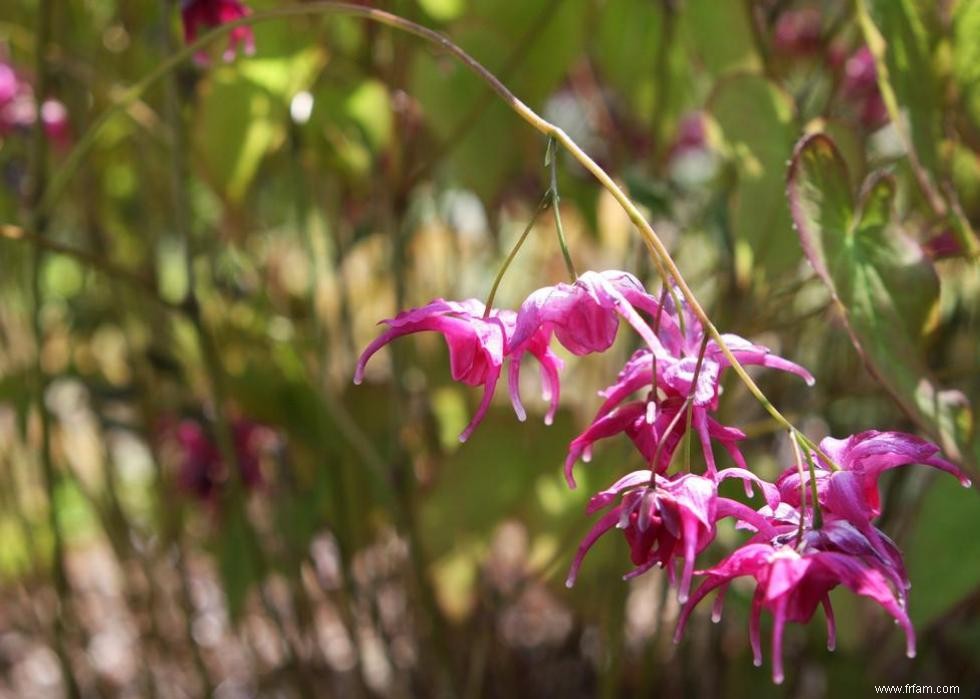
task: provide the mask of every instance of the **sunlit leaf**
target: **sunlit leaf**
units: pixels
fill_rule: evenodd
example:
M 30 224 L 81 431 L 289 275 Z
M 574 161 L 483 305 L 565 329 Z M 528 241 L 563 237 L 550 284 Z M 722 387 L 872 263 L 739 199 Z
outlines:
M 922 355 L 922 338 L 927 322 L 938 300 L 939 288 L 937 275 L 919 247 L 898 230 L 890 218 L 895 185 L 890 177 L 875 172 L 869 176 L 856 200 L 851 190 L 846 166 L 830 138 L 818 133 L 803 139 L 797 146 L 788 174 L 788 195 L 793 217 L 807 258 L 834 295 L 842 311 L 853 340 L 872 373 L 921 427 L 941 442 L 948 455 L 961 460 L 969 459 L 965 433 L 956 427 L 964 425 L 963 402 L 958 395 L 935 388 Z
M 709 109 L 720 126 L 734 162 L 738 180 L 731 200 L 731 224 L 735 238 L 737 271 L 744 284 L 750 275 L 761 275 L 768 280 L 795 267 L 799 261 L 796 244 L 793 238 L 789 213 L 782 191 L 782 171 L 792 151 L 792 144 L 797 132 L 793 120 L 793 105 L 789 97 L 766 79 L 753 74 L 739 74 L 723 79 L 709 103 Z

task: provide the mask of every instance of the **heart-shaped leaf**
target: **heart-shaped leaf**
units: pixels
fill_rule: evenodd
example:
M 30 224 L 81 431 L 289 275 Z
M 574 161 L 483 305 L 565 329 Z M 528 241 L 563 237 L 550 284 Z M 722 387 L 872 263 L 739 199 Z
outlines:
M 835 297 L 853 341 L 871 373 L 926 432 L 941 443 L 948 456 L 960 462 L 976 461 L 976 444 L 973 456 L 969 455 L 970 414 L 968 405 L 960 392 L 939 390 L 931 379 L 920 347 L 922 335 L 939 297 L 938 276 L 918 245 L 903 235 L 892 222 L 893 180 L 880 172 L 870 174 L 856 199 L 852 193 L 846 165 L 830 138 L 820 133 L 803 138 L 796 146 L 789 170 L 787 191 L 791 213 L 807 258 Z

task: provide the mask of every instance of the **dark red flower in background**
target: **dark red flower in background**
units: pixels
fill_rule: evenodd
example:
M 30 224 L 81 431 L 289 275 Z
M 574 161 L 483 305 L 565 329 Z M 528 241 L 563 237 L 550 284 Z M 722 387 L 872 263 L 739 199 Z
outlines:
M 816 53 L 821 49 L 823 44 L 822 37 L 821 14 L 816 8 L 805 8 L 798 10 L 782 12 L 776 22 L 773 33 L 773 46 L 776 51 L 783 54 L 800 56 Z
M 864 46 L 852 54 L 845 63 L 841 90 L 843 95 L 854 107 L 862 124 L 869 129 L 875 129 L 885 124 L 888 120 L 888 112 L 878 86 L 874 56 L 868 47 Z
M 249 15 L 250 11 L 240 0 L 182 0 L 181 11 L 185 41 L 189 44 L 194 42 L 202 32 Z M 243 26 L 233 29 L 230 34 L 228 45 L 222 56 L 225 61 L 232 61 L 240 50 L 248 56 L 255 53 L 255 39 L 251 27 Z M 195 55 L 195 60 L 202 65 L 208 63 L 208 54 L 202 50 Z
M 184 419 L 165 430 L 165 439 L 173 443 L 178 453 L 177 484 L 181 490 L 203 501 L 214 501 L 231 474 L 214 437 L 202 423 L 192 419 Z M 232 423 L 232 437 L 241 480 L 246 490 L 254 490 L 262 485 L 261 458 L 263 450 L 275 439 L 273 432 L 267 427 L 245 419 L 238 419 Z

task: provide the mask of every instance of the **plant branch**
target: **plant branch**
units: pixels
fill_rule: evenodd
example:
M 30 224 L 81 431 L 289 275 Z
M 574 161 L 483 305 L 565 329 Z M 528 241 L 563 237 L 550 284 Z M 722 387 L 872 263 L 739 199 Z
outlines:
M 60 481 L 53 459 L 51 440 L 51 416 L 45 401 L 49 380 L 43 364 L 44 334 L 42 315 L 44 302 L 41 280 L 44 257 L 42 248 L 35 246 L 31 260 L 30 275 L 31 326 L 35 347 L 35 358 L 33 376 L 36 405 L 40 420 L 40 453 L 41 471 L 47 502 L 47 518 L 53 543 L 52 562 L 54 585 L 57 599 L 53 622 L 54 648 L 64 682 L 66 695 L 72 699 L 81 697 L 66 645 L 68 619 L 71 614 L 71 590 L 67 567 L 64 534 L 58 513 L 57 493 Z M 26 228 L 39 239 L 44 239 L 48 219 L 40 210 L 39 203 L 47 177 L 47 143 L 42 121 L 39 117 L 33 127 L 30 154 L 30 179 L 28 221 Z M 48 90 L 48 67 L 45 52 L 50 39 L 53 16 L 53 8 L 50 0 L 41 0 L 37 10 L 38 23 L 35 57 L 36 83 L 34 97 L 36 114 L 41 115 L 41 104 Z
M 611 194 L 637 228 L 662 278 L 668 282 L 672 279 L 695 315 L 751 393 L 774 419 L 787 429 L 795 429 L 764 394 L 732 352 L 696 298 L 664 244 L 630 198 L 605 170 L 599 165 L 561 128 L 542 117 L 522 101 L 478 61 L 444 35 L 411 21 L 385 11 L 358 5 L 322 0 L 260 12 L 220 25 L 162 61 L 157 67 L 125 93 L 118 103 L 102 114 L 80 140 L 46 190 L 38 208 L 42 212 L 48 212 L 61 195 L 86 154 L 93 148 L 97 138 L 111 118 L 187 59 L 216 39 L 227 35 L 236 28 L 281 18 L 316 15 L 333 14 L 360 17 L 413 35 L 426 41 L 454 57 L 484 82 L 522 119 L 538 132 L 556 141 Z M 807 438 L 801 435 L 804 443 L 829 462 L 829 458 Z
M 93 253 L 60 243 L 19 226 L 8 224 L 0 224 L 0 239 L 23 241 L 43 250 L 69 257 L 111 278 L 119 280 L 146 294 L 153 301 L 170 310 L 186 314 L 188 308 L 183 304 L 172 302 L 161 296 L 153 281 L 139 274 L 118 266 Z

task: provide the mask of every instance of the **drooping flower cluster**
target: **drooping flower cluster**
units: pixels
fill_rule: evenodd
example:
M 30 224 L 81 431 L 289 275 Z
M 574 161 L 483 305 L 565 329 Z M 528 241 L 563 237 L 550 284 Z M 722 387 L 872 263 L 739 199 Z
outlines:
M 773 680 L 782 682 L 782 639 L 786 621 L 808 622 L 819 605 L 826 611 L 830 649 L 834 646 L 834 621 L 828 593 L 840 584 L 876 602 L 905 629 L 908 654 L 914 654 L 914 634 L 907 612 L 908 579 L 899 549 L 873 522 L 880 513 L 878 478 L 884 470 L 915 463 L 933 466 L 970 483 L 957 467 L 938 456 L 939 447 L 909 434 L 868 431 L 842 440 L 826 438 L 816 447 L 795 432 L 790 436 L 804 448 L 795 450 L 797 461 L 772 484 L 750 471 L 738 445 L 746 434 L 716 420 L 722 377 L 733 361 L 791 372 L 812 385 L 813 377 L 803 368 L 737 335 L 722 335 L 719 343 L 673 290 L 655 298 L 631 275 L 621 271 L 585 272 L 572 284 L 559 284 L 534 291 L 517 310 L 487 309 L 481 301 L 436 301 L 385 321 L 389 328 L 361 354 L 354 381 L 360 384 L 368 359 L 394 338 L 425 330 L 442 333 L 448 346 L 453 379 L 484 388 L 483 401 L 459 438 L 465 441 L 485 416 L 505 361 L 509 361 L 509 391 L 517 417 L 526 419 L 518 390 L 522 355 L 530 352 L 541 366 L 545 399 L 551 401 L 545 421 L 550 423 L 558 404 L 561 361 L 550 347 L 553 340 L 576 356 L 608 350 L 623 319 L 643 341 L 611 385 L 599 393 L 604 399 L 590 425 L 570 443 L 563 472 L 570 487 L 576 487 L 573 471 L 578 459 L 587 461 L 596 442 L 625 433 L 647 466 L 629 473 L 589 500 L 587 514 L 602 513 L 577 549 L 566 583 L 573 586 L 586 554 L 601 536 L 615 529 L 622 530 L 634 568 L 624 575 L 628 580 L 657 566 L 666 570 L 684 605 L 676 633 L 679 639 L 695 606 L 711 591 L 719 589 L 713 618 L 720 618 L 721 602 L 730 580 L 751 576 L 757 581 L 748 631 L 756 664 L 761 664 L 760 619 L 763 608 L 773 614 Z M 729 518 L 752 535 L 739 549 L 710 569 L 695 570 L 696 558 L 714 541 L 718 521 Z M 758 509 L 719 494 L 719 484 L 728 477 L 742 480 L 748 498 L 755 487 L 766 503 Z M 684 440 L 697 441 L 704 456 L 704 474 L 693 474 L 687 462 L 669 474 Z M 735 466 L 719 469 L 713 452 L 716 444 L 726 452 Z M 693 576 L 705 579 L 691 595 Z
M 248 16 L 251 10 L 239 0 L 181 0 L 181 15 L 186 43 L 192 44 L 201 33 L 222 25 Z M 248 56 L 255 53 L 255 40 L 253 30 L 248 25 L 231 29 L 227 47 L 222 56 L 226 62 L 233 61 L 239 50 Z M 195 54 L 195 61 L 200 65 L 207 65 L 209 58 L 207 52 L 201 51 Z

